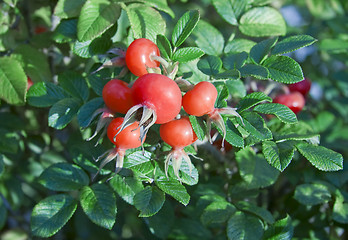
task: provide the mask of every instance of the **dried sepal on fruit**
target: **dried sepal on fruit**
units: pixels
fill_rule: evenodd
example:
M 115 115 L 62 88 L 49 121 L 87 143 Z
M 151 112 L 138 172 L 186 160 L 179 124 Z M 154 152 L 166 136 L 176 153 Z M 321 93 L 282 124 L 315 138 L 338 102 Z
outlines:
M 161 125 L 160 128 L 160 135 L 163 141 L 172 147 L 172 149 L 166 157 L 165 162 L 165 173 L 168 178 L 168 173 L 169 163 L 172 162 L 172 164 L 175 176 L 181 181 L 181 179 L 179 175 L 179 171 L 182 163 L 182 160 L 186 161 L 189 167 L 190 175 L 192 171 L 192 164 L 190 158 L 186 152 L 184 151 L 184 147 L 188 146 L 194 143 L 198 139 L 193 129 L 190 121 L 188 117 L 183 117 L 180 119 L 176 119 Z
M 116 159 L 115 164 L 115 175 L 122 169 L 126 150 L 141 147 L 142 141 L 140 138 L 140 134 L 139 123 L 135 122 L 125 128 L 117 134 L 116 138 L 114 137 L 119 127 L 122 123 L 124 119 L 120 117 L 113 119 L 110 123 L 107 128 L 107 134 L 108 138 L 116 147 L 107 151 L 96 159 L 96 161 L 101 161 L 98 171 L 93 178 L 94 179 L 99 173 L 102 168 L 108 163 L 115 159 Z

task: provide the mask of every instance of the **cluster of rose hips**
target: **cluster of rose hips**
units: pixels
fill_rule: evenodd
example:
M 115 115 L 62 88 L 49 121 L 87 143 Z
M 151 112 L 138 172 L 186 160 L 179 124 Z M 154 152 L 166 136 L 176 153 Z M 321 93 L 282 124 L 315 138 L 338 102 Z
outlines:
M 292 84 L 288 85 L 288 88 L 289 92 L 284 94 L 279 95 L 274 98 L 273 102 L 282 104 L 288 107 L 296 114 L 300 112 L 303 108 L 305 104 L 306 100 L 305 99 L 309 92 L 311 87 L 311 81 L 307 78 L 305 78 L 305 79 L 299 82 Z
M 226 130 L 221 114 L 227 114 L 235 116 L 239 116 L 234 108 L 224 108 L 216 109 L 214 105 L 218 94 L 216 88 L 212 83 L 204 81 L 194 85 L 186 84 L 184 88 L 178 87 L 183 82 L 181 78 L 174 79 L 178 64 L 170 64 L 160 57 L 160 52 L 156 44 L 147 39 L 142 38 L 132 41 L 126 52 L 122 57 L 129 71 L 138 77 L 134 82 L 128 83 L 118 79 L 111 80 L 104 86 L 102 94 L 106 108 L 99 110 L 102 114 L 96 130 L 101 130 L 105 125 L 109 140 L 115 145 L 114 149 L 108 151 L 99 158 L 104 160 L 100 165 L 100 169 L 106 164 L 116 158 L 116 173 L 122 168 L 124 156 L 127 149 L 140 147 L 144 142 L 148 131 L 153 124 L 160 124 L 160 138 L 172 148 L 165 161 L 165 171 L 166 175 L 171 161 L 174 172 L 179 179 L 179 171 L 182 160 L 187 162 L 191 170 L 192 164 L 184 148 L 194 143 L 197 139 L 188 116 L 192 115 L 197 117 L 206 116 L 208 134 L 210 130 L 212 121 L 220 128 L 225 136 Z M 126 115 L 123 117 L 115 117 L 117 113 Z M 115 58 L 112 62 L 119 62 Z M 159 68 L 162 63 L 162 69 Z

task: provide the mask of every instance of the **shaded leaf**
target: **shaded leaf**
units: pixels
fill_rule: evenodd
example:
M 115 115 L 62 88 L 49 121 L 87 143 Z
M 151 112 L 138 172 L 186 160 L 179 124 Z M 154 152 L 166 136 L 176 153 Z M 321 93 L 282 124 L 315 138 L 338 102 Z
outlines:
M 329 190 L 327 186 L 322 184 L 316 183 L 312 184 L 302 184 L 297 186 L 295 190 L 294 197 L 297 201 L 304 205 L 311 205 L 309 206 L 320 204 L 327 202 L 331 199 L 331 195 Z
M 42 200 L 37 204 L 35 206 L 32 212 L 30 224 L 32 233 L 34 236 L 45 237 L 49 237 L 53 235 L 59 231 L 67 222 L 71 218 L 75 211 L 77 207 L 77 201 L 70 196 L 65 194 L 56 195 L 50 196 Z
M 149 217 L 155 214 L 161 209 L 163 205 L 165 200 L 165 196 L 164 192 L 163 192 L 156 187 L 147 186 L 142 190 L 137 193 L 134 197 L 134 205 L 140 212 L 139 217 Z
M 261 221 L 257 218 L 249 214 L 248 214 L 238 211 L 230 218 L 227 224 L 227 236 L 229 240 L 246 240 L 250 239 L 257 240 L 262 238 L 263 232 L 263 227 Z
M 80 202 L 83 210 L 92 222 L 98 225 L 107 229 L 111 230 L 116 220 L 117 209 L 116 202 L 116 198 L 114 193 L 107 185 L 103 184 L 95 184 L 91 186 L 86 186 L 81 190 L 80 197 Z
M 73 165 L 68 163 L 56 163 L 45 169 L 43 173 L 39 176 L 39 182 L 45 187 L 54 191 L 71 191 L 80 189 L 84 186 L 89 184 L 89 178 L 87 174 L 79 167 L 77 165 Z
M 66 125 L 70 123 L 77 113 L 79 109 L 80 105 L 80 102 L 73 98 L 66 98 L 61 100 L 56 103 L 50 108 L 49 113 L 48 122 L 49 126 L 58 129 L 62 129 L 67 126 Z

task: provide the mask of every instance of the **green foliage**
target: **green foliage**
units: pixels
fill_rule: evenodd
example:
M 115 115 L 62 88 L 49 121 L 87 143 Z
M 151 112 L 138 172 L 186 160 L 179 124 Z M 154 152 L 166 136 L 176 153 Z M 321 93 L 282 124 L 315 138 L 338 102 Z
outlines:
M 44 237 L 49 237 L 53 235 L 63 227 L 66 223 L 72 216 L 76 209 L 77 205 L 77 201 L 69 195 L 63 194 L 58 195 L 53 195 L 41 201 L 34 207 L 31 218 L 31 225 L 32 233 L 37 236 Z

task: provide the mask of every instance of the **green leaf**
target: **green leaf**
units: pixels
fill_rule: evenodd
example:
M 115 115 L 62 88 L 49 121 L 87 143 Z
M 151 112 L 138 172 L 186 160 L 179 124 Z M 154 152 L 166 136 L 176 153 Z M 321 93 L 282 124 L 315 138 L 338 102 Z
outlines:
M 317 41 L 316 39 L 308 35 L 298 35 L 296 36 L 292 36 L 288 37 L 277 43 L 273 50 L 272 49 L 272 54 L 275 55 L 283 54 L 288 53 L 307 46 L 311 45 Z
M 190 10 L 192 11 L 187 11 L 178 21 L 175 26 L 172 33 L 172 42 L 174 46 L 175 47 L 179 47 L 187 38 L 192 32 L 196 26 L 200 18 L 200 14 L 198 10 Z
M 92 41 L 91 40 L 84 42 L 82 42 L 76 41 L 73 46 L 73 52 L 77 55 L 83 58 L 90 58 L 95 55 L 100 54 L 105 54 L 106 51 L 109 50 L 112 45 L 112 43 L 111 39 L 107 39 L 107 38 L 102 36 L 102 37 L 97 38 Z
M 248 240 L 250 239 L 257 240 L 261 239 L 264 231 L 263 226 L 260 220 L 252 215 L 248 214 L 238 211 L 230 218 L 227 224 L 227 236 L 229 240 Z
M 348 41 L 345 39 L 322 39 L 324 40 L 320 41 L 319 48 L 324 51 L 328 51 L 334 53 L 346 53 L 348 48 Z
M 213 56 L 207 56 L 207 57 L 200 59 L 197 64 L 198 69 L 202 72 L 207 75 L 214 75 L 218 74 L 222 67 L 222 62 L 219 57 Z
M 225 79 L 232 80 L 239 80 L 240 78 L 240 73 L 239 71 L 235 69 L 230 69 L 232 70 L 227 70 L 219 73 L 215 75 L 214 76 L 215 79 L 222 79 L 227 80 Z
M 256 7 L 258 8 L 253 8 L 248 11 L 244 14 L 242 16 L 240 20 L 239 30 L 244 34 L 248 36 L 255 37 L 264 37 L 271 36 L 286 35 L 286 24 L 282 16 L 278 11 L 273 8 L 269 7 Z
M 155 214 L 161 209 L 163 205 L 165 200 L 165 196 L 164 192 L 163 192 L 156 187 L 147 186 L 142 190 L 135 194 L 134 199 L 134 205 L 140 212 L 139 217 L 149 217 Z
M 213 4 L 215 8 L 218 13 L 224 20 L 233 25 L 238 25 L 237 17 L 235 15 L 233 3 L 237 1 L 225 0 L 212 0 L 212 4 Z M 243 2 L 242 0 L 241 2 Z
M 54 14 L 59 17 L 63 19 L 68 18 L 76 17 L 78 16 L 80 12 L 82 7 L 86 1 L 87 0 L 76 0 L 72 1 L 66 0 L 59 0 L 54 10 Z
M 150 232 L 161 239 L 168 239 L 168 235 L 172 232 L 174 223 L 176 219 L 174 214 L 174 210 L 171 203 L 168 202 L 170 201 L 166 201 L 160 211 L 156 214 L 150 217 L 146 218 L 146 219 L 145 223 L 148 225 Z
M 215 201 L 207 206 L 204 210 L 200 218 L 202 223 L 207 226 L 217 223 L 223 223 L 227 221 L 231 216 L 233 214 L 236 212 L 236 208 L 230 203 L 226 201 Z
M 285 140 L 294 140 L 299 141 L 304 140 L 312 144 L 319 144 L 320 140 L 320 135 L 313 133 L 275 133 L 274 136 L 274 140 L 276 140 L 278 142 L 282 142 Z
M 239 210 L 253 214 L 260 218 L 269 224 L 273 224 L 275 221 L 273 215 L 266 209 L 262 207 L 259 207 L 249 202 L 245 201 L 241 201 L 237 203 L 236 206 Z
M 124 162 L 124 168 L 128 168 L 132 170 L 140 173 L 143 175 L 153 172 L 154 168 L 154 167 L 151 162 L 151 158 L 152 156 L 150 152 L 146 151 L 145 152 L 141 151 L 136 151 L 126 156 L 127 161 Z
M 268 240 L 288 240 L 292 239 L 294 230 L 294 228 L 292 224 L 291 218 L 288 214 L 287 217 L 284 218 L 277 221 L 265 231 L 265 233 L 263 237 L 263 239 Z
M 178 182 L 177 180 L 171 179 L 167 179 L 167 178 L 163 176 L 164 177 L 159 177 L 159 178 L 155 180 L 156 185 L 163 191 L 168 194 L 175 198 L 175 199 L 181 203 L 186 206 L 188 204 L 190 200 L 190 196 L 187 192 L 185 187 Z
M 227 107 L 227 100 L 229 96 L 229 92 L 227 87 L 226 84 L 222 83 L 223 84 L 220 83 L 216 84 L 215 85 L 216 90 L 217 88 L 218 95 L 215 102 L 215 107 L 218 108 L 222 108 Z
M 95 117 L 93 114 L 104 105 L 104 101 L 102 97 L 97 97 L 99 98 L 94 98 L 89 101 L 82 106 L 79 110 L 77 116 L 78 122 L 80 126 L 80 127 L 84 128 L 88 127 L 93 120 L 93 117 Z
M 138 4 L 134 3 L 127 6 L 126 10 L 129 20 L 133 34 L 134 38 L 146 38 L 154 42 L 155 42 L 158 34 L 165 35 L 166 23 L 158 11 L 150 7 L 145 6 L 142 4 Z
M 233 39 L 233 40 L 228 42 L 225 47 L 223 52 L 227 54 L 232 53 L 246 52 L 250 52 L 251 48 L 256 44 L 255 42 L 247 39 L 243 39 L 237 38 L 238 39 Z
M 287 142 L 281 142 L 277 144 L 275 142 L 269 141 L 265 141 L 263 142 L 262 143 L 262 151 L 264 156 L 270 165 L 274 167 L 280 171 L 284 171 L 284 170 L 290 163 L 294 155 L 295 148 L 293 145 L 286 141 Z
M 271 56 L 264 61 L 263 64 L 264 67 L 268 68 L 270 75 L 269 77 L 273 80 L 276 81 L 287 84 L 294 83 L 301 81 L 304 79 L 303 73 L 301 67 L 296 61 L 289 57 L 285 56 Z
M 51 81 L 52 77 L 48 59 L 47 55 L 35 48 L 27 44 L 23 44 L 18 46 L 15 50 L 11 56 L 18 60 L 21 64 L 24 70 L 26 75 L 30 77 L 34 82 L 45 81 Z
M 297 145 L 296 146 L 297 150 L 314 166 L 320 170 L 325 171 L 335 171 L 342 170 L 343 168 L 343 156 L 340 154 L 332 150 L 326 148 L 322 146 L 318 146 L 302 143 Z
M 40 175 L 39 179 L 39 183 L 40 183 L 47 188 L 54 191 L 69 191 L 78 190 L 84 186 L 89 184 L 89 177 L 81 168 L 76 165 L 71 164 L 67 163 L 57 163 L 52 165 L 48 168 L 44 170 L 44 172 Z
M 115 223 L 116 217 L 117 212 L 116 199 L 114 192 L 105 184 L 95 184 L 91 186 L 86 186 L 81 190 L 80 197 L 80 202 L 83 210 L 92 222 L 98 225 L 107 229 L 111 230 Z
M 25 102 L 27 87 L 27 77 L 22 67 L 18 61 L 9 57 L 2 57 L 0 60 L 0 98 L 5 100 L 10 104 L 22 104 Z
M 65 71 L 65 72 L 59 75 L 58 78 L 59 83 L 61 87 L 67 91 L 72 96 L 80 99 L 83 101 L 87 101 L 87 100 L 89 96 L 89 90 L 86 81 L 79 73 L 71 71 Z
M 38 82 L 40 83 L 35 83 L 29 90 L 27 94 L 27 99 L 29 104 L 35 107 L 47 107 L 51 106 L 59 101 L 68 97 L 69 97 L 69 95 L 65 90 L 58 86 L 52 83 L 48 82 Z
M 66 98 L 59 101 L 52 106 L 49 111 L 49 115 L 48 120 L 49 126 L 58 129 L 63 129 L 68 124 L 72 121 L 73 118 L 77 113 L 80 107 L 80 102 L 73 98 Z
M 225 82 L 226 85 L 232 98 L 242 98 L 247 95 L 246 94 L 247 92 L 244 83 L 240 80 L 230 80 Z
M 344 197 L 337 197 L 334 204 L 333 209 L 332 216 L 333 220 L 339 223 L 346 224 L 348 224 L 348 203 L 343 203 Z
M 224 45 L 224 40 L 223 36 L 217 29 L 207 22 L 201 20 L 197 25 L 196 29 L 194 30 L 193 34 L 195 37 L 195 42 L 197 46 L 203 50 L 206 54 L 211 55 L 219 55 L 222 53 Z
M 186 48 L 181 48 L 174 52 L 172 59 L 173 61 L 177 61 L 181 63 L 188 62 L 199 58 L 204 55 L 204 51 L 196 47 L 184 47 Z
M 144 189 L 144 187 L 141 181 L 132 176 L 127 177 L 123 177 L 118 174 L 117 174 L 110 180 L 110 184 L 113 189 L 123 200 L 132 205 L 134 204 L 134 203 L 133 199 L 136 194 Z
M 238 70 L 240 71 L 242 77 L 246 77 L 251 76 L 260 79 L 264 80 L 269 78 L 269 73 L 268 69 L 262 66 L 258 65 L 251 64 L 247 64 Z
M 180 176 L 182 183 L 192 186 L 197 184 L 199 179 L 199 176 L 198 171 L 192 163 L 192 167 L 190 170 L 190 167 L 186 161 L 182 161 L 182 163 L 180 167 Z M 169 165 L 168 172 L 169 176 L 175 179 L 176 179 L 176 177 L 172 166 L 172 162 L 170 162 Z M 185 150 L 188 154 L 190 152 L 186 149 L 189 147 L 185 147 L 184 151 Z M 162 175 L 164 176 L 164 172 Z M 191 173 L 190 171 L 191 169 Z
M 79 41 L 82 42 L 93 40 L 98 37 L 102 35 L 105 31 L 113 26 L 119 17 L 121 13 L 121 9 L 119 5 L 115 3 L 111 3 L 107 0 L 87 0 L 83 6 L 80 13 L 77 25 L 77 36 Z
M 238 111 L 238 112 L 242 112 L 264 101 L 272 102 L 272 99 L 268 96 L 262 92 L 254 92 L 249 94 L 242 99 L 241 100 L 236 107 L 237 107 Z
M 321 204 L 328 202 L 331 198 L 331 194 L 327 186 L 322 184 L 316 183 L 312 183 L 314 184 L 302 184 L 297 186 L 295 190 L 294 197 L 297 201 L 304 205 L 309 205 L 309 206 Z
M 68 19 L 66 20 L 62 20 L 56 28 L 53 34 L 52 38 L 58 43 L 64 43 L 72 41 L 77 39 L 77 19 Z
M 264 40 L 254 45 L 250 51 L 250 56 L 253 61 L 258 64 L 263 62 L 263 61 L 267 56 L 271 49 L 276 43 L 278 40 L 277 36 L 276 38 L 272 38 Z
M 18 134 L 15 133 L 9 130 L 2 128 L 0 128 L 0 136 L 2 136 L 0 139 L 0 152 L 5 153 L 14 153 L 12 154 L 18 153 L 18 149 L 19 147 L 18 143 L 19 139 Z
M 189 118 L 193 129 L 197 136 L 199 140 L 203 141 L 206 135 L 206 126 L 202 119 L 192 115 L 190 115 Z
M 0 158 L 0 178 L 4 172 L 5 168 L 5 165 L 3 160 L 3 156 L 1 153 Z
M 252 112 L 242 112 L 241 115 L 243 119 L 243 123 L 238 117 L 237 119 L 238 123 L 247 131 L 254 137 L 255 137 L 260 140 L 270 140 L 272 137 L 272 133 L 267 127 L 262 117 L 256 113 Z
M 37 204 L 35 206 L 32 212 L 31 219 L 31 231 L 34 236 L 43 237 L 47 238 L 53 235 L 59 231 L 67 222 L 71 218 L 75 211 L 77 207 L 77 201 L 70 196 L 65 194 L 56 195 L 50 196 L 42 200 Z
M 238 52 L 240 53 L 235 53 L 227 55 L 223 60 L 223 66 L 227 69 L 240 69 L 245 63 L 247 61 L 248 55 L 246 52 Z
M 278 119 L 285 123 L 291 124 L 299 122 L 297 120 L 297 118 L 293 111 L 286 106 L 281 104 L 275 103 L 264 103 L 266 104 L 261 104 L 255 107 L 253 110 L 257 112 L 267 114 L 271 114 L 275 115 Z
M 262 188 L 267 187 L 273 184 L 277 179 L 279 175 L 279 171 L 268 164 L 266 160 L 260 154 L 256 155 L 251 148 L 244 148 L 236 153 L 236 159 L 239 168 L 240 174 L 243 179 L 248 185 L 247 185 L 249 189 L 258 188 Z
M 209 81 L 209 77 L 210 76 L 206 75 L 199 70 L 197 66 L 198 60 L 194 60 L 189 62 L 180 64 L 179 70 L 181 75 L 183 75 L 185 79 L 193 83 L 197 83 L 201 81 Z
M 150 6 L 166 13 L 172 17 L 173 19 L 175 16 L 175 15 L 171 8 L 168 6 L 167 1 L 168 0 L 139 0 Z
M 225 122 L 226 128 L 226 135 L 225 140 L 233 146 L 243 148 L 244 146 L 244 140 L 242 136 L 233 123 L 230 119 L 227 119 L 226 124 Z M 223 134 L 223 133 L 219 127 L 218 129 L 219 132 L 222 136 Z
M 156 44 L 158 47 L 161 53 L 161 57 L 162 56 L 167 59 L 171 59 L 173 50 L 172 51 L 172 47 L 168 39 L 163 35 L 159 34 L 156 39 Z
M 3 228 L 7 220 L 7 210 L 4 204 L 2 199 L 0 197 L 0 231 Z

